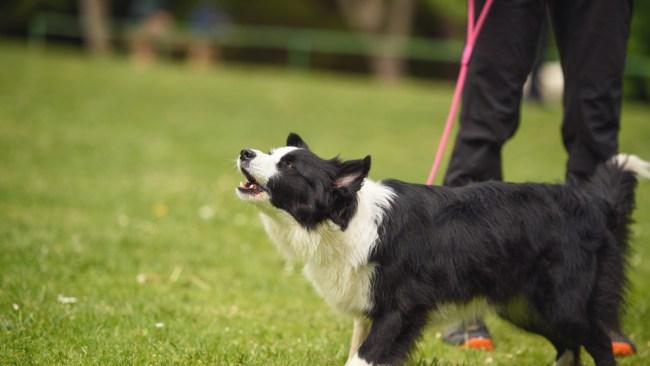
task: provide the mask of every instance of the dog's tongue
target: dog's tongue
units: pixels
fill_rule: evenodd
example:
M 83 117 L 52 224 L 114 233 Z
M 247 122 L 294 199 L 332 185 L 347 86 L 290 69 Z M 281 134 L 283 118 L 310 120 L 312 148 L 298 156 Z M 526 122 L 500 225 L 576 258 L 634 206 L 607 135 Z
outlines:
M 253 191 L 257 191 L 261 190 L 261 187 L 257 183 L 249 181 L 245 181 L 247 182 L 240 182 L 240 187 L 246 190 Z

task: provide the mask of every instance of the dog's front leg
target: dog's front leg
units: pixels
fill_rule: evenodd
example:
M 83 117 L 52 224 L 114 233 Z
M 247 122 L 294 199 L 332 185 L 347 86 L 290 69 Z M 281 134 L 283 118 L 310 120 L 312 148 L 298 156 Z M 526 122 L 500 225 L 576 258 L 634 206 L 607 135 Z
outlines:
M 366 338 L 369 332 L 371 324 L 369 320 L 364 317 L 356 317 L 353 321 L 353 329 L 350 347 L 349 351 L 348 360 L 352 359 L 355 354 L 362 343 Z
M 354 355 L 348 359 L 345 366 L 363 366 L 398 365 L 405 359 L 426 322 L 426 312 L 422 309 L 414 309 L 408 312 L 396 311 L 392 311 L 386 312 L 377 317 L 372 319 L 372 323 L 368 335 Z

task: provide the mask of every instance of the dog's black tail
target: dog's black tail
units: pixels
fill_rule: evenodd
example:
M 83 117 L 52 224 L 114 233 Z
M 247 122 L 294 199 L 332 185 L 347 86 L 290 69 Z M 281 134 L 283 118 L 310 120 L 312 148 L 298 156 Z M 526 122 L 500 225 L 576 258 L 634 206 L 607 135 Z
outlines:
M 635 205 L 635 190 L 637 183 L 637 179 L 643 178 L 650 179 L 650 163 L 645 161 L 634 155 L 623 154 L 619 154 L 607 162 L 600 165 L 587 185 L 587 189 L 593 194 L 603 199 L 608 206 L 609 228 L 614 234 L 620 246 L 625 250 L 628 246 L 629 228 L 631 221 L 631 214 Z
M 635 190 L 638 178 L 650 178 L 650 164 L 634 155 L 619 154 L 607 162 L 600 165 L 591 179 L 585 186 L 588 192 L 600 198 L 602 203 L 603 211 L 607 216 L 607 225 L 616 242 L 614 247 L 606 245 L 601 248 L 598 253 L 598 280 L 593 292 L 594 315 L 610 331 L 621 333 L 620 319 L 627 281 L 625 271 L 626 255 L 628 251 L 629 228 L 632 221 L 631 215 L 635 205 Z

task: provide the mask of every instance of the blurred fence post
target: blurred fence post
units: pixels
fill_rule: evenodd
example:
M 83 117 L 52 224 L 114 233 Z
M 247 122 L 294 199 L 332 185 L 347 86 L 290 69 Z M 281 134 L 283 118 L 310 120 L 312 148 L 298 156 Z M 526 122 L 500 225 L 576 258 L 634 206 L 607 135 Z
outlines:
M 366 35 L 365 39 L 371 49 L 370 55 L 370 66 L 376 76 L 383 81 L 393 82 L 399 79 L 404 73 L 407 65 L 404 50 L 406 46 L 412 25 L 415 6 L 415 0 L 395 0 L 391 1 L 379 0 L 339 0 L 338 3 L 344 17 L 352 28 Z
M 311 46 L 309 38 L 299 34 L 289 39 L 288 50 L 288 57 L 289 65 L 295 68 L 305 70 L 309 70 L 310 66 L 310 58 Z
M 93 55 L 105 55 L 111 52 L 110 35 L 111 35 L 109 14 L 108 0 L 79 0 L 81 21 L 83 31 L 86 44 L 88 48 Z
M 31 21 L 29 25 L 28 38 L 28 45 L 31 47 L 41 47 L 43 44 L 48 31 L 47 26 L 47 16 L 39 14 Z

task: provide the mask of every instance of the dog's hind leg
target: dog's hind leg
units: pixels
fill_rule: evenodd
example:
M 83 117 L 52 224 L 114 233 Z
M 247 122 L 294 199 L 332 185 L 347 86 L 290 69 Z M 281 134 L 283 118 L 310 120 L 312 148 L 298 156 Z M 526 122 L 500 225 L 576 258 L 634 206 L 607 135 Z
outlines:
M 588 335 L 583 343 L 588 352 L 593 358 L 597 366 L 608 366 L 616 364 L 609 332 L 620 332 L 620 310 L 624 301 L 624 287 L 626 282 L 625 273 L 624 256 L 613 237 L 607 237 L 604 242 L 598 254 L 598 274 L 592 294 L 589 309 L 591 315 Z
M 566 348 L 561 348 L 563 349 L 558 348 L 558 351 L 556 359 L 555 366 L 581 366 L 580 357 L 580 347 L 572 349 Z
M 587 351 L 593 357 L 596 366 L 615 366 L 616 364 L 611 345 L 611 340 L 603 326 L 592 323 L 591 330 L 585 340 L 584 345 Z

